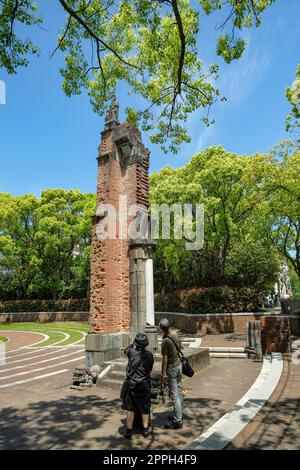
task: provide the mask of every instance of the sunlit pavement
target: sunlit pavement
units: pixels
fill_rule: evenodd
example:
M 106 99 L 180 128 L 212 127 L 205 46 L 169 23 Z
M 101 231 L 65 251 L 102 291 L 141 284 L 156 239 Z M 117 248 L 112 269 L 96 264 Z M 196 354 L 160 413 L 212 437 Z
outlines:
M 122 435 L 125 429 L 124 413 L 120 408 L 119 392 L 99 387 L 81 391 L 69 389 L 74 368 L 84 362 L 84 349 L 82 345 L 55 347 L 29 348 L 25 346 L 44 340 L 38 333 L 4 333 L 9 339 L 7 350 L 6 363 L 0 366 L 0 449 L 166 449 L 183 449 L 194 439 L 204 432 L 236 404 L 252 385 L 260 373 L 261 363 L 246 359 L 211 359 L 211 366 L 193 378 L 184 380 L 185 402 L 183 429 L 165 432 L 164 428 L 170 408 L 164 407 L 154 410 L 152 422 L 153 431 L 148 441 L 139 435 L 134 435 L 132 441 L 125 440 Z M 267 403 L 254 419 L 232 442 L 228 449 L 299 449 L 299 426 L 300 366 L 292 363 L 290 356 L 286 356 L 282 375 L 279 383 Z
M 0 357 L 0 392 L 6 390 L 10 393 L 17 388 L 21 390 L 24 385 L 28 386 L 38 381 L 46 382 L 51 381 L 57 381 L 58 376 L 61 376 L 60 381 L 65 377 L 65 384 L 69 384 L 69 373 L 73 370 L 76 365 L 81 364 L 84 360 L 84 345 L 66 346 L 47 346 L 38 348 L 33 346 L 45 340 L 45 335 L 36 333 L 26 332 L 7 332 L 3 333 L 9 340 L 5 345 L 6 350 L 3 354 L 3 346 Z

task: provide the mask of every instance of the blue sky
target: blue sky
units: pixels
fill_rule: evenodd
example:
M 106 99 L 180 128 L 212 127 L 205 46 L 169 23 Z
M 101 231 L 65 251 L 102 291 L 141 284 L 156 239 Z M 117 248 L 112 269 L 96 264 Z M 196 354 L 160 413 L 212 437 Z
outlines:
M 51 61 L 49 57 L 56 44 L 56 35 L 65 15 L 56 1 L 39 0 L 47 31 L 36 28 L 34 32 L 34 41 L 40 45 L 42 51 L 39 58 L 32 58 L 28 69 L 19 69 L 18 75 L 10 76 L 0 69 L 0 80 L 6 81 L 7 103 L 0 106 L 0 191 L 16 194 L 33 193 L 39 196 L 41 189 L 52 188 L 79 189 L 84 192 L 95 192 L 96 187 L 97 149 L 104 120 L 93 113 L 86 94 L 68 99 L 62 91 L 59 70 L 64 58 L 58 52 Z M 215 104 L 210 115 L 217 122 L 207 129 L 200 121 L 203 111 L 194 112 L 187 124 L 193 142 L 182 147 L 178 155 L 166 155 L 144 135 L 144 141 L 151 151 L 151 172 L 167 165 L 177 167 L 187 163 L 193 154 L 208 146 L 220 144 L 229 151 L 244 154 L 267 151 L 285 137 L 285 118 L 289 111 L 289 105 L 285 97 L 285 90 L 294 80 L 297 65 L 300 61 L 299 53 L 300 37 L 300 0 L 278 0 L 264 13 L 262 26 L 256 30 L 246 31 L 243 36 L 248 38 L 248 44 L 243 58 L 229 65 L 216 58 L 215 50 L 216 26 L 219 22 L 217 17 L 201 18 L 198 44 L 200 55 L 206 65 L 215 62 L 220 63 L 220 77 L 218 84 L 222 95 L 227 96 L 228 102 Z M 125 97 L 122 85 L 118 90 L 122 119 L 130 98 Z

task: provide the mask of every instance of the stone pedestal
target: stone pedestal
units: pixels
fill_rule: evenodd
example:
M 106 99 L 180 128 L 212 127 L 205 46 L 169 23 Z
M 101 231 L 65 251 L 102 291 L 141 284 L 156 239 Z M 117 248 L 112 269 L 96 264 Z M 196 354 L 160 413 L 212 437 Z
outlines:
M 154 326 L 147 325 L 145 329 L 145 334 L 147 335 L 149 342 L 149 344 L 148 349 L 153 353 L 157 353 L 161 352 L 158 349 L 158 329 Z
M 129 336 L 127 333 L 120 333 L 94 334 L 89 333 L 86 337 L 85 347 L 86 351 L 86 363 L 89 367 L 96 364 L 103 364 L 104 362 L 119 358 L 121 354 L 122 350 L 128 346 Z

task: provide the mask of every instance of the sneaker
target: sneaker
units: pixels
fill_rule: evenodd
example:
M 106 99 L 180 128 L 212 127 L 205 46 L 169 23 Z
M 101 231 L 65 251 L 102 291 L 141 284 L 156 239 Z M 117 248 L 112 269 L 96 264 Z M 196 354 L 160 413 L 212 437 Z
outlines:
M 143 428 L 142 432 L 142 436 L 145 438 L 148 438 L 149 436 L 149 427 L 147 428 Z
M 124 435 L 125 438 L 130 440 L 132 437 L 132 429 L 128 429 L 127 427 L 125 434 Z
M 183 427 L 183 423 L 182 422 L 178 422 L 174 421 L 170 423 L 169 423 L 164 426 L 165 429 L 179 429 Z

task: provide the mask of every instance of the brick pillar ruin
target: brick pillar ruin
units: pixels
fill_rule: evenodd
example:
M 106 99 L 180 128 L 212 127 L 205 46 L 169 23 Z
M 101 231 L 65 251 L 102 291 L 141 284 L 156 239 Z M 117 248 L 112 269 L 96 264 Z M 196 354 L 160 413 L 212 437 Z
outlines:
M 130 237 L 129 225 L 137 220 L 137 214 L 149 219 L 148 212 L 149 201 L 148 186 L 149 152 L 142 143 L 140 131 L 128 123 L 120 124 L 118 118 L 119 104 L 114 100 L 106 116 L 104 130 L 99 148 L 98 165 L 97 208 L 96 214 L 93 219 L 91 274 L 89 330 L 86 340 L 86 361 L 89 366 L 119 357 L 122 349 L 128 345 L 137 332 L 147 332 L 151 350 L 155 351 L 157 347 L 157 334 L 154 325 L 153 282 L 152 256 L 154 243 L 149 238 L 149 231 L 141 236 Z M 99 237 L 99 233 L 103 234 L 111 222 L 115 222 L 115 233 L 111 233 L 109 237 Z M 137 204 L 139 208 L 137 213 L 132 210 Z

